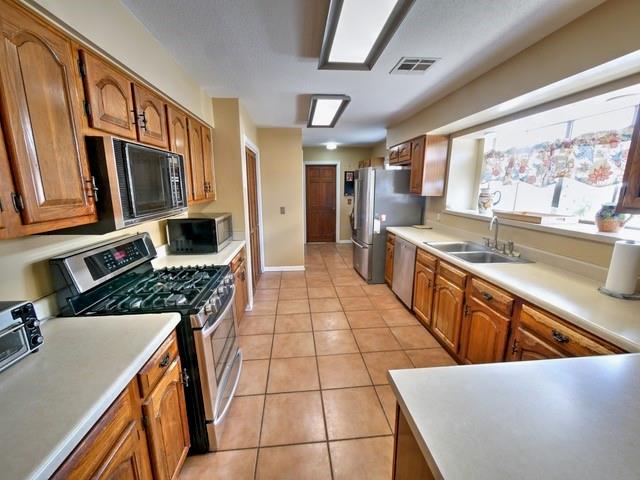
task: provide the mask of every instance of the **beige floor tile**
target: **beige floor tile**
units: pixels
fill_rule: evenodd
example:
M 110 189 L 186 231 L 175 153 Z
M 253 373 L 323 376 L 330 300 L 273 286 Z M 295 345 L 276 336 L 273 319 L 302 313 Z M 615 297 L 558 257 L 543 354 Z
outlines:
M 224 451 L 202 455 L 196 455 L 188 457 L 179 476 L 179 480 L 191 480 L 214 479 L 253 480 L 257 454 L 257 449 L 248 449 L 246 450 L 238 450 Z
M 270 366 L 267 393 L 276 393 L 318 390 L 319 386 L 316 357 L 299 357 L 297 358 L 281 358 L 283 359 L 272 358 Z
M 301 332 L 297 333 L 288 333 L 276 334 L 274 335 L 272 355 L 273 358 L 285 358 L 294 357 L 313 356 L 315 355 L 313 335 L 311 332 Z
M 336 292 L 334 288 L 329 286 L 320 287 L 308 286 L 308 295 L 310 299 L 327 298 L 334 298 L 337 296 Z
M 277 304 L 277 315 L 290 314 L 309 313 L 309 303 L 307 299 L 303 300 L 279 300 Z
M 421 325 L 415 326 L 392 327 L 391 330 L 398 341 L 404 349 L 414 349 L 435 348 L 440 346 L 437 340 Z
M 375 388 L 382 405 L 389 424 L 393 432 L 395 432 L 396 406 L 397 401 L 392 389 L 389 385 L 376 385 Z
M 282 393 L 266 396 L 260 446 L 270 446 L 319 441 L 325 441 L 325 434 L 322 405 L 320 391 L 312 392 Z
M 367 296 L 360 297 L 344 297 L 339 299 L 345 311 L 370 310 L 374 310 L 374 306 Z
M 244 316 L 240 323 L 238 334 L 241 335 L 249 335 L 270 334 L 274 332 L 275 315 L 260 316 L 257 315 L 253 316 Z
M 457 362 L 449 355 L 447 351 L 440 347 L 435 348 L 412 350 L 406 350 L 405 352 L 412 362 L 415 367 L 420 368 L 433 367 L 450 366 L 457 365 Z
M 336 355 L 322 356 L 318 357 L 318 367 L 320 376 L 320 380 L 322 389 L 328 389 L 371 385 L 371 381 L 366 367 L 360 354 L 344 354 L 342 355 Z
M 333 287 L 333 284 L 330 278 L 308 278 L 307 281 L 307 286 L 310 287 Z
M 363 353 L 363 357 L 374 384 L 389 384 L 387 374 L 388 370 L 413 368 L 413 365 L 408 356 L 402 351 L 394 351 L 390 352 L 375 352 Z
M 360 351 L 365 352 L 380 351 L 401 350 L 401 347 L 389 328 L 369 328 L 365 329 L 357 329 L 352 331 L 356 339 Z
M 275 329 L 275 333 L 311 332 L 312 330 L 311 318 L 310 314 L 293 314 L 291 315 L 278 315 L 276 318 Z
M 238 386 L 235 394 L 239 396 L 264 394 L 266 390 L 267 378 L 269 367 L 269 360 L 244 360 L 242 364 L 242 370 Z
M 380 309 L 380 313 L 386 324 L 391 327 L 396 326 L 419 326 L 421 325 L 412 312 L 411 312 L 406 309 L 402 308 L 395 309 L 381 310 Z
M 391 296 L 383 295 L 379 295 L 377 296 L 370 296 L 369 298 L 374 307 L 379 310 L 394 309 L 404 308 L 404 305 L 396 298 Z
M 306 287 L 301 287 L 297 288 L 281 288 L 279 292 L 279 300 L 296 300 L 307 299 L 308 296 Z
M 344 312 L 337 311 L 335 312 L 319 312 L 311 314 L 313 329 L 315 331 L 336 330 L 349 329 L 350 327 Z
M 254 301 L 273 301 L 278 299 L 279 289 L 257 289 L 254 293 Z
M 223 426 L 222 433 L 219 445 L 219 450 L 231 450 L 243 448 L 253 448 L 258 446 L 260 433 L 260 428 L 265 396 L 260 395 L 256 396 L 252 396 L 234 397 Z
M 367 284 L 363 280 L 356 276 L 346 275 L 338 275 L 340 276 L 333 277 L 332 281 L 335 286 L 361 286 Z
M 335 330 L 333 331 L 328 331 L 314 332 L 315 343 L 317 355 L 326 355 L 352 353 L 358 353 L 358 348 L 353 335 L 350 330 Z
M 346 317 L 352 329 L 378 327 L 385 327 L 386 325 L 380 313 L 375 310 L 362 310 L 360 311 L 354 311 L 346 312 Z
M 238 336 L 239 346 L 242 350 L 244 359 L 247 360 L 266 359 L 270 359 L 273 335 L 251 335 L 247 336 Z
M 373 387 L 350 388 L 322 391 L 328 435 L 331 440 L 365 437 L 391 434 L 385 415 Z
M 315 299 L 309 299 L 310 309 L 311 312 L 329 312 L 342 311 L 342 307 L 340 303 L 337 298 L 319 298 Z
M 261 279 L 280 279 L 282 275 L 282 272 L 263 272 L 260 276 Z
M 268 278 L 263 276 L 258 282 L 256 286 L 256 289 L 276 289 L 280 288 L 280 281 L 281 281 L 279 277 L 275 278 Z
M 331 457 L 334 480 L 351 480 L 355 479 L 378 480 L 390 480 L 392 476 L 393 453 L 394 441 L 392 436 L 340 441 L 328 443 Z
M 339 297 L 364 297 L 365 293 L 361 286 L 339 286 L 335 288 Z
M 251 316 L 260 316 L 275 315 L 276 311 L 277 301 L 275 300 L 264 300 L 260 301 L 254 301 L 253 305 L 253 309 L 245 312 L 244 317 Z
M 362 287 L 363 291 L 369 296 L 375 296 L 382 295 L 393 296 L 392 292 L 387 285 L 383 284 L 377 284 L 375 285 L 366 285 Z
M 256 480 L 331 480 L 331 471 L 326 442 L 309 444 L 262 448 L 260 451 L 256 474 Z
M 306 281 L 307 280 L 303 277 L 304 278 L 283 278 L 280 282 L 280 288 L 300 288 L 305 287 L 307 286 Z
M 286 272 L 281 272 L 281 277 L 283 280 L 287 280 L 304 279 L 305 277 L 305 272 L 303 271 L 284 271 Z

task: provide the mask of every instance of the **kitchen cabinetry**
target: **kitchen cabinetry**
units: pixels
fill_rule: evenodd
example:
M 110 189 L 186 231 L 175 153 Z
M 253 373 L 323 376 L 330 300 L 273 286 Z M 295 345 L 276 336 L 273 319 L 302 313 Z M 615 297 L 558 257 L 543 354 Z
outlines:
M 188 118 L 189 136 L 189 147 L 191 162 L 192 192 L 192 200 L 196 202 L 215 199 L 215 181 L 213 177 L 213 158 L 211 136 L 211 129 L 193 118 Z
M 235 301 L 236 319 L 238 323 L 242 320 L 246 309 L 247 303 L 249 297 L 248 292 L 246 265 L 246 251 L 244 247 L 242 250 L 235 256 L 230 265 L 231 270 L 234 275 L 235 279 L 236 296 Z
M 187 191 L 187 199 L 192 200 L 192 182 L 191 163 L 189 151 L 189 141 L 188 132 L 187 115 L 171 105 L 167 105 L 168 132 L 170 145 L 170 150 L 175 153 L 182 155 L 184 160 L 185 171 Z
M 394 251 L 395 235 L 388 233 L 387 236 L 386 249 L 385 258 L 385 262 L 384 279 L 386 284 L 391 287 L 393 279 L 393 267 Z
M 372 157 L 367 159 L 359 161 L 358 166 L 358 168 L 377 167 L 382 167 L 384 164 L 384 157 Z
M 448 138 L 443 136 L 433 136 L 429 135 L 416 138 L 411 141 L 411 160 L 410 193 L 423 196 L 442 196 L 444 193 L 444 183 L 446 168 L 448 145 Z
M 136 122 L 133 99 L 131 79 L 105 61 L 85 50 L 79 50 L 79 64 L 85 92 L 86 111 L 90 127 L 99 130 L 121 137 L 136 140 Z
M 464 308 L 463 331 L 460 352 L 459 356 L 464 363 L 470 364 L 500 362 L 504 360 L 505 352 L 509 331 L 510 319 L 499 314 L 490 308 L 483 302 L 473 297 L 469 297 Z
M 637 116 L 636 123 L 633 134 L 624 174 L 617 209 L 618 211 L 638 214 L 640 211 L 640 116 Z
M 408 141 L 391 148 L 389 156 L 390 160 L 389 163 L 392 165 L 409 165 L 411 162 L 411 141 Z
M 25 232 L 32 233 L 94 222 L 96 218 L 91 177 L 85 151 L 80 142 L 81 109 L 79 88 L 73 77 L 76 68 L 70 40 L 45 24 L 12 2 L 1 0 L 0 5 L 0 19 L 2 34 L 2 45 L 0 49 L 0 82 L 2 118 L 6 143 L 16 190 L 14 195 Z
M 201 125 L 201 129 L 203 158 L 204 185 L 206 200 L 216 200 L 215 175 L 213 161 L 212 138 L 212 129 L 205 125 Z
M 431 325 L 431 317 L 435 285 L 435 275 L 437 258 L 419 249 L 417 250 L 414 281 L 413 310 L 417 318 L 426 326 Z
M 165 149 L 169 149 L 169 143 L 167 129 L 167 121 L 164 101 L 158 96 L 146 88 L 135 83 L 133 88 L 134 98 L 134 106 L 136 118 L 136 127 L 139 141 L 145 143 Z
M 432 319 L 431 327 L 433 333 L 449 351 L 455 355 L 458 351 L 464 304 L 464 289 L 441 274 L 444 263 L 440 262 L 439 269 L 435 282 Z

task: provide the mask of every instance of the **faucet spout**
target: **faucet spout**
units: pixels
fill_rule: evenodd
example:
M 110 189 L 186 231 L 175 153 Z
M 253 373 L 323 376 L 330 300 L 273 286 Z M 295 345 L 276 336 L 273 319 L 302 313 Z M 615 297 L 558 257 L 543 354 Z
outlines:
M 493 247 L 497 249 L 498 245 L 499 223 L 498 217 L 497 216 L 493 216 L 490 222 L 489 227 L 489 231 L 494 231 Z M 495 226 L 495 230 L 494 230 L 494 226 Z

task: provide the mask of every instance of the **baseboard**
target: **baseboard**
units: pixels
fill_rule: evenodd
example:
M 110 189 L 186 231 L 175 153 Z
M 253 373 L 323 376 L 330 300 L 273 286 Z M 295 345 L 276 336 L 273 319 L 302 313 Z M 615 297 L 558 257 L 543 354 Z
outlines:
M 336 243 L 344 244 L 348 244 L 352 243 L 352 240 L 350 239 L 342 239 L 344 240 L 340 240 Z
M 299 265 L 297 266 L 274 266 L 264 267 L 263 270 L 265 272 L 271 272 L 292 271 L 302 271 L 306 270 L 304 265 Z

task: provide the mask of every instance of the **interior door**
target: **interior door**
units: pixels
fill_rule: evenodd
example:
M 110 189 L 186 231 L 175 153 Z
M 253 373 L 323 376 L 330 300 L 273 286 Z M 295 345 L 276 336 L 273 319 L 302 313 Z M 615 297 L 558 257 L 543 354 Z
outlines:
M 307 242 L 334 242 L 336 239 L 336 165 L 306 165 L 306 216 Z
M 255 290 L 257 283 L 262 272 L 260 258 L 261 254 L 260 241 L 260 230 L 258 206 L 258 183 L 256 158 L 256 154 L 248 148 L 245 149 L 247 180 L 248 200 L 249 222 L 249 237 L 251 257 L 253 292 Z

